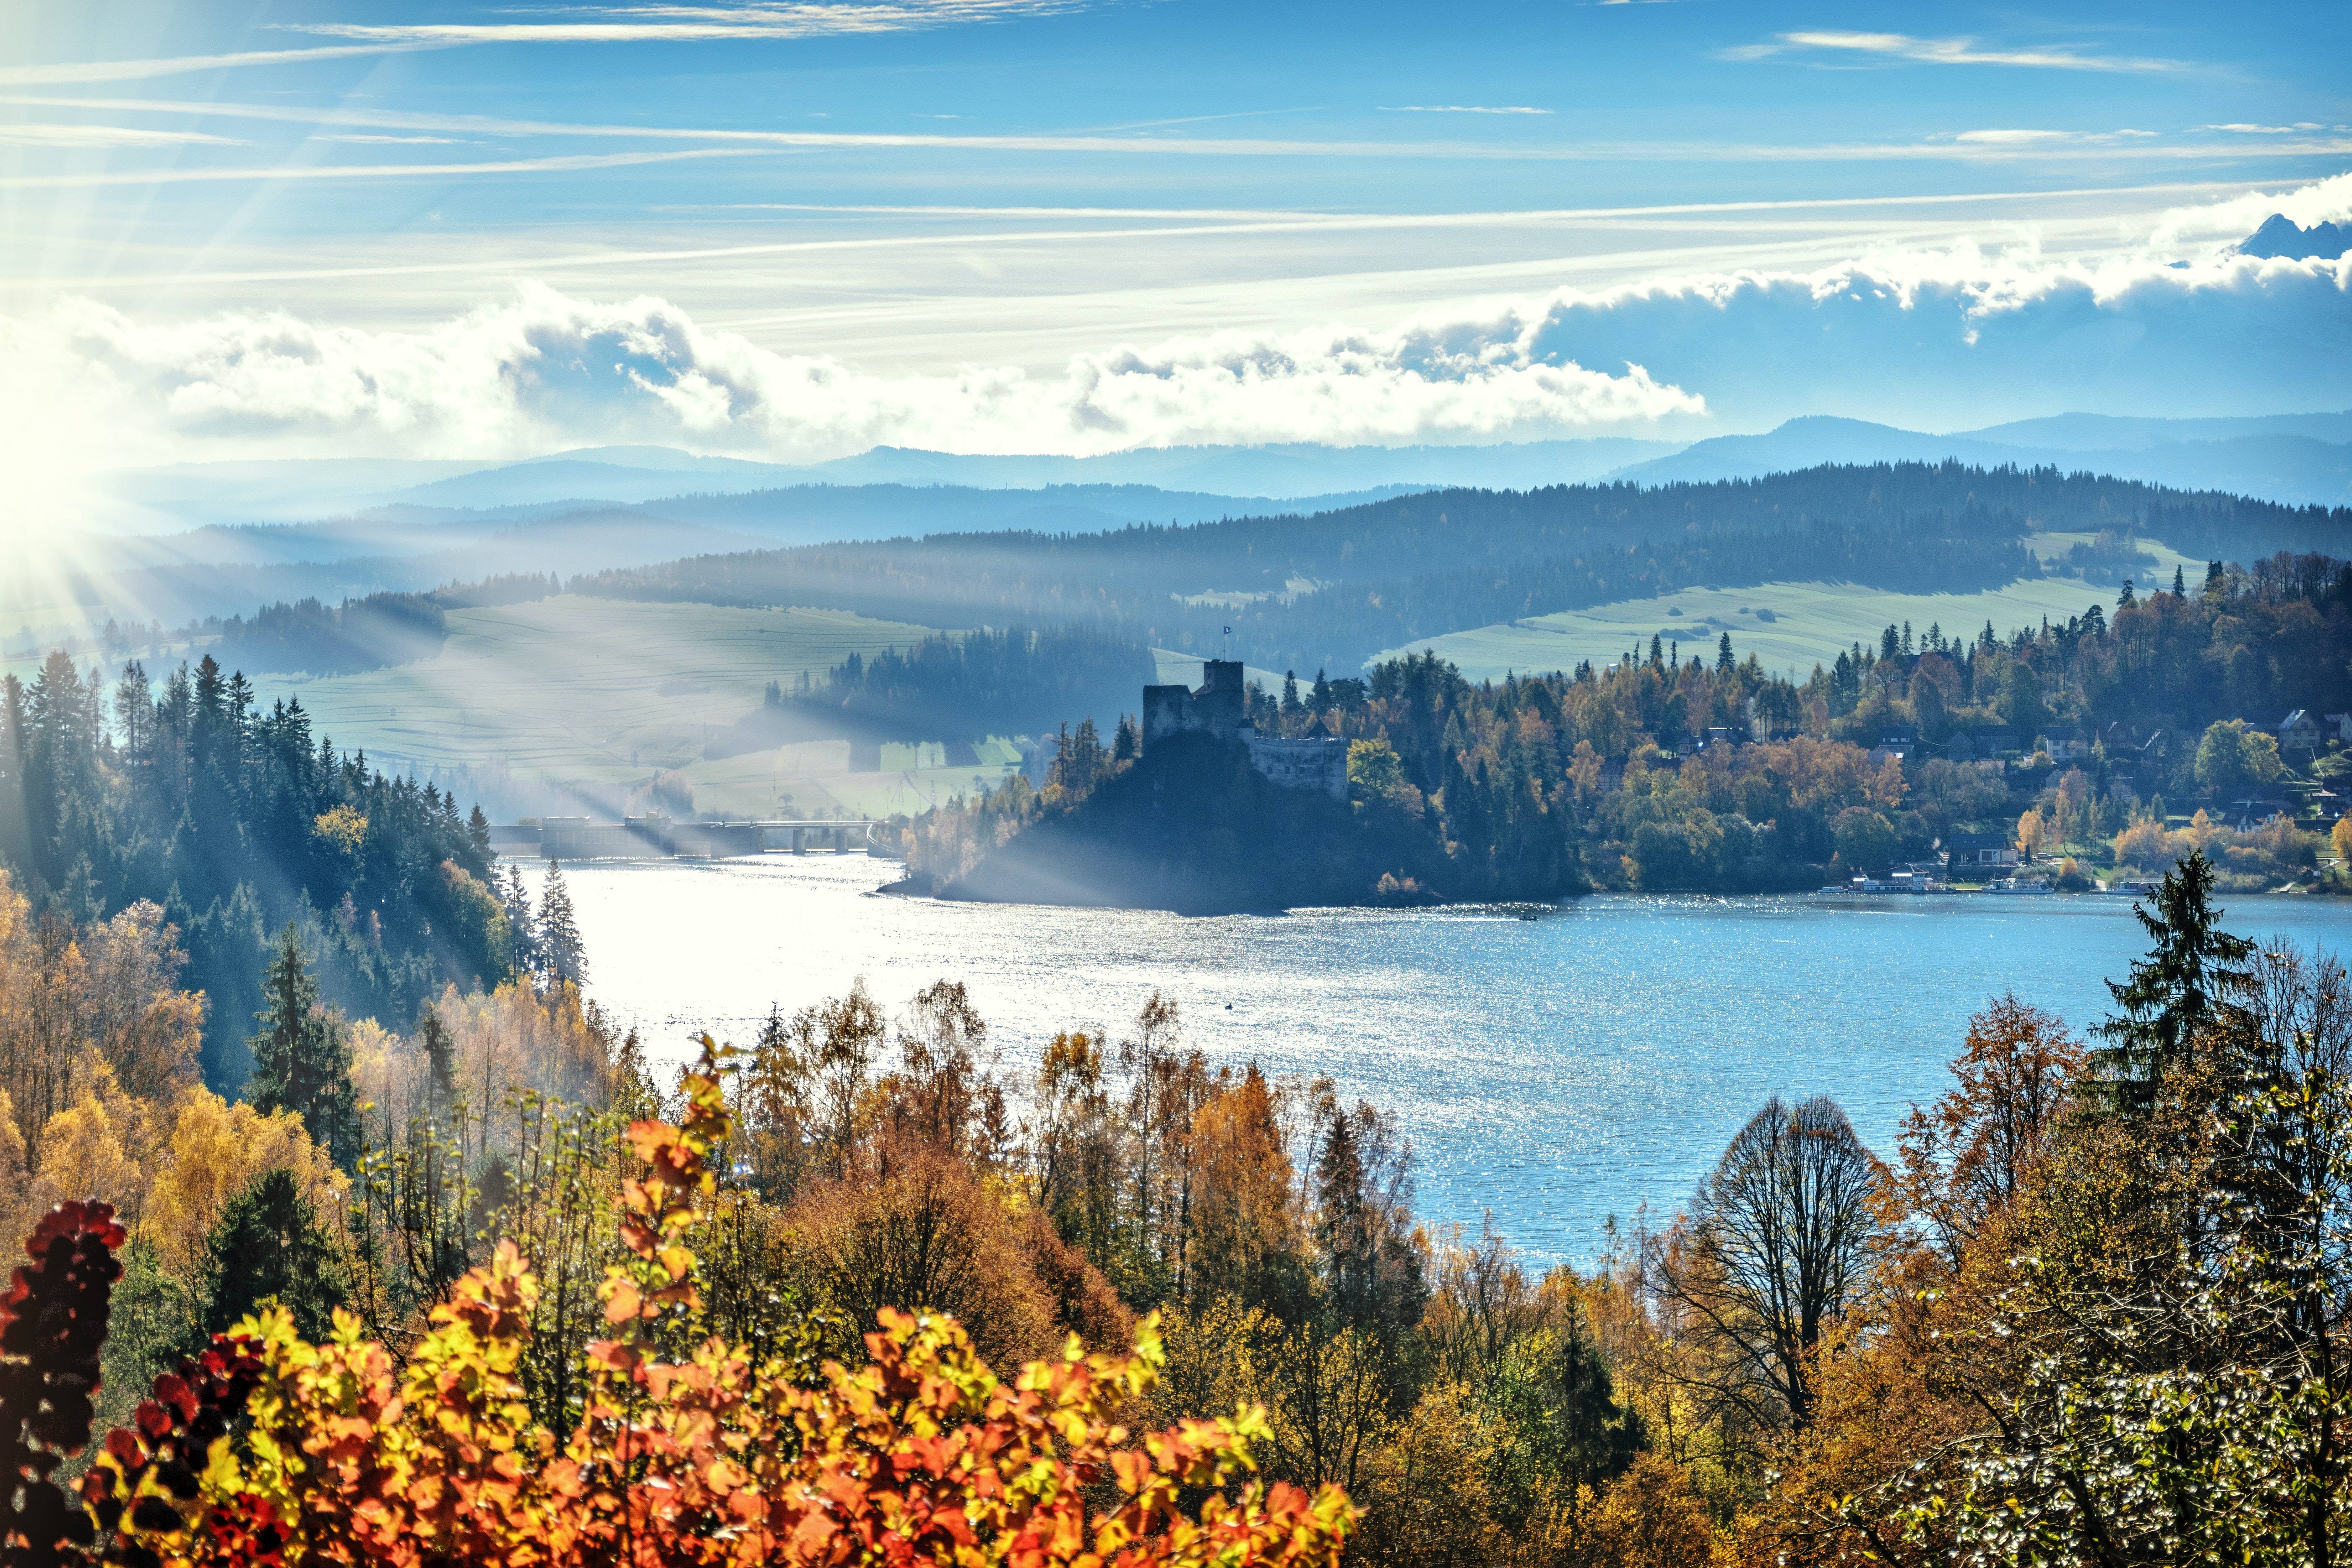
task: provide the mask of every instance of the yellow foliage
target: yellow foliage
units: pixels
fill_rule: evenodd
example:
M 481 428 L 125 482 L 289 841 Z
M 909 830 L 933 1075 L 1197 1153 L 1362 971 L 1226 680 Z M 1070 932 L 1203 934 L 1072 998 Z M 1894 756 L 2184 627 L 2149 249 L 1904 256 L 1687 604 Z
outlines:
M 1703 1568 L 1714 1555 L 1715 1531 L 1706 1506 L 1691 1487 L 1684 1468 L 1655 1450 L 1640 1457 L 1630 1470 L 1609 1487 L 1595 1518 L 1591 1561 L 1599 1568 Z
M 148 1107 L 124 1094 L 101 1063 L 75 1105 L 51 1117 L 43 1130 L 34 1184 L 51 1201 L 93 1198 L 110 1203 L 126 1222 L 134 1224 L 147 1192 L 147 1172 L 127 1150 L 150 1148 Z
M 339 1225 L 347 1202 L 348 1181 L 308 1135 L 298 1114 L 283 1111 L 265 1116 L 244 1101 L 232 1105 L 200 1088 L 181 1100 L 137 1228 L 154 1243 L 165 1269 L 188 1276 L 201 1266 L 207 1237 L 229 1201 L 264 1172 L 279 1168 L 290 1170 L 321 1223 Z
M 349 858 L 356 858 L 363 844 L 369 825 L 367 816 L 347 805 L 339 805 L 314 818 L 313 835 L 323 844 L 335 852 Z
M 28 902 L 0 870 L 0 1087 L 7 1095 L 16 1135 L 37 1163 L 41 1140 L 51 1119 L 77 1105 L 91 1091 L 101 1068 L 133 1099 L 166 1099 L 195 1080 L 204 1005 L 201 996 L 179 990 L 175 982 L 185 959 L 159 907 L 135 903 L 109 921 L 58 934 L 36 928 Z

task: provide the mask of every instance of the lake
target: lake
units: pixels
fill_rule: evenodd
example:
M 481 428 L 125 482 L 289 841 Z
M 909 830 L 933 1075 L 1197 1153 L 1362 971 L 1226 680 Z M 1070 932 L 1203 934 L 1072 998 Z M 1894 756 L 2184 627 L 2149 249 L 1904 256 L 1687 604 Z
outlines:
M 956 904 L 877 895 L 898 864 L 859 856 L 574 864 L 564 870 L 589 951 L 591 993 L 663 1058 L 684 1057 L 696 1030 L 746 1042 L 772 1002 L 790 1011 L 845 991 L 857 976 L 892 1010 L 936 978 L 963 980 L 989 1024 L 999 1075 L 1025 1084 L 1044 1040 L 1076 1025 L 1121 1033 L 1155 986 L 1179 1004 L 1188 1040 L 1218 1065 L 1256 1061 L 1270 1074 L 1331 1075 L 1342 1091 L 1395 1112 L 1417 1150 L 1421 1215 L 1475 1228 L 1484 1214 L 1534 1260 L 1590 1263 L 1606 1244 L 1605 1223 L 1672 1213 L 1766 1095 L 1832 1094 L 1882 1155 L 1907 1107 L 1942 1093 L 1969 1016 L 2002 990 L 2055 1012 L 2078 1031 L 2109 1011 L 2105 985 L 2147 947 L 2127 900 L 2103 897 L 1850 899 L 1594 896 L 1524 919 L 1515 910 L 1316 910 L 1200 919 L 1155 912 Z M 2352 942 L 2352 903 L 2302 897 L 2225 900 L 2230 930 L 2341 950 Z

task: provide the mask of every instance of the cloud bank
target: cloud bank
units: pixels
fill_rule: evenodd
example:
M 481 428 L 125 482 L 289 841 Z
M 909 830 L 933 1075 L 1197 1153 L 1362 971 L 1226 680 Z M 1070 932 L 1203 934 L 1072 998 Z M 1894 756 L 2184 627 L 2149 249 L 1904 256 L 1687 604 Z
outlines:
M 1811 271 L 1722 271 L 1477 306 L 1436 307 L 1379 331 L 1350 325 L 1191 335 L 1080 353 L 1054 374 L 992 364 L 892 374 L 761 344 L 657 297 L 597 301 L 528 282 L 510 298 L 418 331 L 373 331 L 256 311 L 154 324 L 82 298 L 0 322 L 0 426 L 22 467 L 78 454 L 89 466 L 258 456 L 510 457 L 604 442 L 657 442 L 782 459 L 815 459 L 887 444 L 960 451 L 1095 453 L 1146 446 L 1268 443 L 1408 444 L 1768 426 L 1793 415 L 1829 412 L 1937 430 L 2074 409 L 2146 415 L 2241 414 L 2352 406 L 2352 262 L 2242 258 L 2230 246 L 2276 210 L 2305 225 L 2352 216 L 2352 174 L 2279 195 L 2257 195 L 2170 214 L 2158 226 L 2165 245 L 2097 262 L 2044 256 L 2029 238 L 2000 248 L 1886 249 Z
M 656 297 L 594 303 L 530 283 L 510 302 L 481 309 L 422 333 L 372 331 L 320 325 L 281 314 L 240 313 L 157 328 L 83 299 L 0 325 L 0 353 L 20 368 L 11 428 L 68 424 L 116 433 L 128 444 L 116 461 L 150 461 L 200 454 L 505 456 L 602 441 L 662 441 L 786 458 L 821 458 L 888 443 L 982 452 L 1098 452 L 1137 446 L 1297 441 L 1346 444 L 1502 438 L 1702 413 L 1704 401 L 1630 364 L 1603 372 L 1555 357 L 1539 361 L 1476 334 L 1321 329 L 1282 334 L 1221 333 L 1079 355 L 1053 378 L 995 366 L 915 375 L 873 375 L 824 357 L 782 354 L 733 333 L 699 327 L 688 312 Z

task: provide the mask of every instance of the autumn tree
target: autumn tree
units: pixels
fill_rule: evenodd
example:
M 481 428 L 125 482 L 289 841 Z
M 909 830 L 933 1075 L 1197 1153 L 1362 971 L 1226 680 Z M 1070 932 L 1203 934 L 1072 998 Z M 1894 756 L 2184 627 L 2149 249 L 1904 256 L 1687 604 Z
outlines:
M 1650 1287 L 1717 1355 L 1693 1381 L 1761 1428 L 1804 1428 L 1814 1416 L 1817 1396 L 1816 1362 L 1825 1336 L 1861 1289 L 1876 1227 L 1871 1202 L 1882 1171 L 1833 1100 L 1820 1095 L 1791 1107 L 1775 1095 L 1734 1138 L 1684 1217 L 1652 1250 Z

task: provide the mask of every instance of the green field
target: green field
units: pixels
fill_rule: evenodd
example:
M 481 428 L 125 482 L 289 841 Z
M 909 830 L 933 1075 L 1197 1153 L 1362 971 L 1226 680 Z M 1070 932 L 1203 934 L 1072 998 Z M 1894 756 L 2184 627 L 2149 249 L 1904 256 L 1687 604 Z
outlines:
M 1767 668 L 1802 679 L 1816 663 L 1828 664 L 1856 639 L 1874 646 L 1882 627 L 1908 620 L 1917 635 L 1938 624 L 1948 637 L 1974 637 L 1989 620 L 2003 637 L 2018 627 L 2077 616 L 2095 602 L 2111 613 L 2117 589 L 2071 576 L 2021 580 L 1986 594 L 1902 595 L 1846 584 L 1790 581 L 1738 589 L 1696 588 L 1447 634 L 1378 656 L 1432 649 L 1473 679 L 1498 679 L 1507 673 L 1570 669 L 1584 659 L 1606 666 L 1654 635 L 1712 661 L 1719 636 L 1728 631 L 1738 658 L 1753 652 Z M 2192 583 L 2201 579 L 2204 566 L 2156 545 L 2142 545 L 2161 561 L 2161 583 L 2141 584 L 2142 590 L 2168 585 L 2172 569 L 2180 564 Z M 2035 539 L 2042 552 L 2061 552 L 2079 536 L 2047 535 Z M 1776 618 L 1763 622 L 1756 612 L 1768 610 Z

